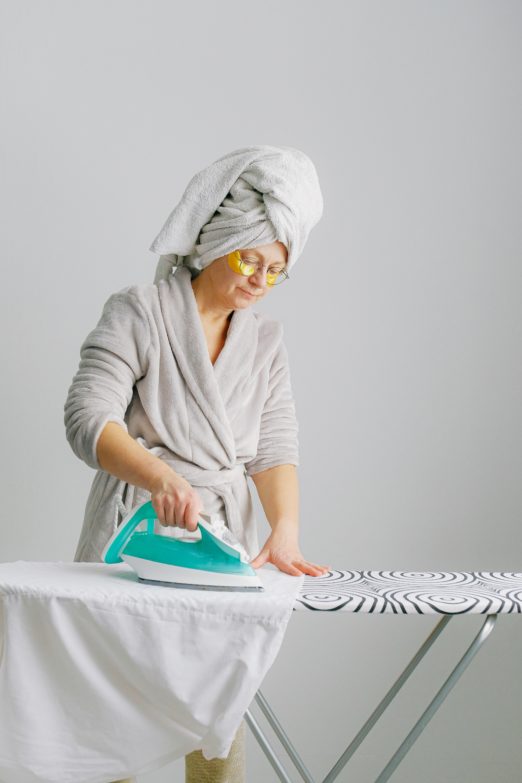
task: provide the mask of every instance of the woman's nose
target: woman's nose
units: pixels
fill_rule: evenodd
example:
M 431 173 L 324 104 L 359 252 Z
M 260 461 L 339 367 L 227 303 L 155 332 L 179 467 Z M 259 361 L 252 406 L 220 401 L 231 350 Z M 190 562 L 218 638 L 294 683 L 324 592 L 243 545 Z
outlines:
M 254 274 L 249 277 L 259 285 L 263 287 L 266 285 L 266 279 L 267 269 L 257 269 Z

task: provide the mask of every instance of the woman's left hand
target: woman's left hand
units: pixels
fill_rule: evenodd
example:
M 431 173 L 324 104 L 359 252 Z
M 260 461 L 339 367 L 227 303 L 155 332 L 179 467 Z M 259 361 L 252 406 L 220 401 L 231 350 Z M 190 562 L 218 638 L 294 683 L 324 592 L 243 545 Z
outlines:
M 259 568 L 267 562 L 272 563 L 278 567 L 283 572 L 296 576 L 306 574 L 313 576 L 318 576 L 325 575 L 330 570 L 330 566 L 321 566 L 305 560 L 294 537 L 289 537 L 283 533 L 279 533 L 274 530 L 270 535 L 260 552 L 249 564 L 254 568 Z

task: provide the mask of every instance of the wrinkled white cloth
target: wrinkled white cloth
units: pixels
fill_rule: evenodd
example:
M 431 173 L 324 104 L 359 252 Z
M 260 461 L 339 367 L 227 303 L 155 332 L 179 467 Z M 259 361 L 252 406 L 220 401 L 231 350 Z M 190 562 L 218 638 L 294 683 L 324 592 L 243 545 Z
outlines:
M 149 248 L 152 252 L 162 254 L 158 263 L 154 282 L 169 278 L 174 266 L 188 266 L 193 277 L 217 258 L 240 248 L 252 248 L 279 240 L 286 246 L 288 253 L 286 269 L 290 270 L 302 253 L 310 232 L 320 219 L 323 212 L 323 198 L 315 166 L 305 153 L 295 148 L 287 146 L 256 145 L 237 149 L 223 156 L 195 174 L 187 186 L 179 202 L 170 214 Z
M 244 714 L 276 656 L 304 578 L 285 574 L 269 564 L 257 571 L 266 592 L 252 593 L 180 589 L 140 583 L 134 571 L 126 564 L 15 561 L 0 565 L 0 780 L 4 783 L 104 783 L 152 771 L 199 748 L 207 759 L 226 757 Z

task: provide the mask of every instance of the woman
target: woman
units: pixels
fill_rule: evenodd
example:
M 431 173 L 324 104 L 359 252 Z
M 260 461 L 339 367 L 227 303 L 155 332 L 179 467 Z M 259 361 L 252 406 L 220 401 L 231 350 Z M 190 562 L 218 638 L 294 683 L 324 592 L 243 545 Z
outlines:
M 161 254 L 153 284 L 129 286 L 109 297 L 98 324 L 82 344 L 80 366 L 70 387 L 64 410 L 67 439 L 76 455 L 97 470 L 89 496 L 75 561 L 100 561 L 103 548 L 124 513 L 136 503 L 150 498 L 161 525 L 174 534 L 173 528 L 196 529 L 199 511 L 219 514 L 251 556 L 254 569 L 269 561 L 288 574 L 319 576 L 329 568 L 305 560 L 298 546 L 298 430 L 281 323 L 250 309 L 273 287 L 286 281 L 311 229 L 322 215 L 322 198 L 314 166 L 304 153 L 289 147 L 256 146 L 233 151 L 195 175 L 150 248 Z M 186 756 L 186 782 L 244 780 L 244 727 L 242 723 L 227 759 L 205 760 L 200 750 Z M 272 531 L 260 551 L 247 475 L 252 477 Z

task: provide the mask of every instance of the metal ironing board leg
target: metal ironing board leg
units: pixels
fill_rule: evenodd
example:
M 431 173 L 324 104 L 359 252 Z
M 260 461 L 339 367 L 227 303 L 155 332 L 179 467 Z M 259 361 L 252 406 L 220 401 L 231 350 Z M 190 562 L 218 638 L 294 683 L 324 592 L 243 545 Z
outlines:
M 271 746 L 261 730 L 257 722 L 248 709 L 244 715 L 244 717 L 255 738 L 264 752 L 279 778 L 284 783 L 292 783 L 285 770 Z
M 381 715 L 424 656 L 452 617 L 446 614 L 436 626 L 406 668 L 368 719 L 324 780 L 324 783 L 329 783 L 335 779 Z M 308 783 L 314 783 L 313 779 L 295 750 L 264 696 L 259 689 L 255 697 L 263 710 L 271 726 L 288 753 L 301 776 Z
M 491 632 L 497 619 L 498 614 L 489 614 L 472 642 L 451 673 L 378 777 L 374 783 L 386 783 L 443 701 L 449 693 Z M 453 616 L 448 614 L 440 620 L 400 675 L 321 783 L 333 783 L 356 750 L 394 698 Z M 260 690 L 258 691 L 255 698 L 271 726 L 303 780 L 307 783 L 315 783 L 313 779 Z M 290 779 L 267 739 L 262 733 L 251 713 L 247 711 L 245 718 L 255 737 L 281 780 L 287 783 Z
M 419 719 L 378 777 L 374 783 L 383 783 L 388 780 L 394 771 L 425 727 L 436 711 L 458 680 L 491 632 L 497 620 L 497 614 L 487 616 L 477 635 L 460 660 Z
M 301 776 L 307 783 L 314 783 L 314 779 L 286 734 L 266 699 L 260 691 L 258 691 L 255 698 L 271 726 L 281 742 Z

